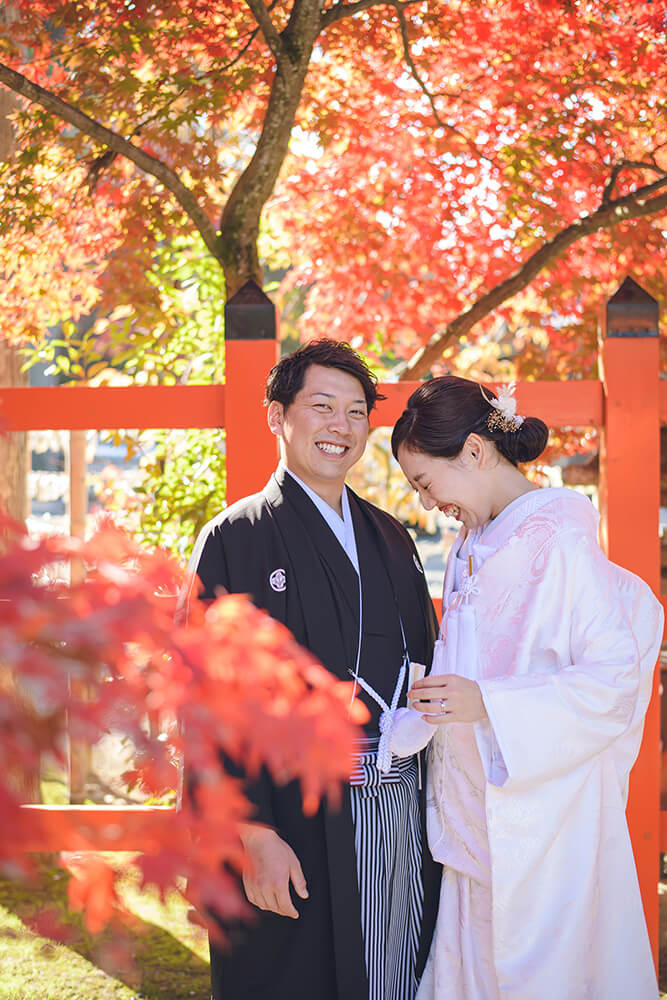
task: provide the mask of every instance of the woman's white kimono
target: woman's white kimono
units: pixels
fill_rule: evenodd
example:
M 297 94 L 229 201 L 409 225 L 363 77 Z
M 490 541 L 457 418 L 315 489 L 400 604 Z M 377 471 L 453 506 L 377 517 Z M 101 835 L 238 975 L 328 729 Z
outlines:
M 428 768 L 427 825 L 430 850 L 444 866 L 438 923 L 417 1000 L 656 1000 L 658 992 L 625 815 L 629 774 L 638 752 L 662 634 L 662 608 L 645 583 L 607 560 L 597 544 L 597 513 L 588 499 L 564 488 L 531 491 L 514 501 L 493 522 L 457 540 L 446 567 L 442 625 L 431 672 L 461 674 L 478 681 L 489 720 L 431 726 L 412 709 L 398 709 L 391 721 L 391 750 L 404 757 L 431 742 Z

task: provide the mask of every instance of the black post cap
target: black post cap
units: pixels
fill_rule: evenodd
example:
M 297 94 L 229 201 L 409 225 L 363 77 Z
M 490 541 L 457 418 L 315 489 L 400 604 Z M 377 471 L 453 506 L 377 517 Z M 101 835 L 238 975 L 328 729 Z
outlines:
M 254 280 L 250 279 L 227 301 L 224 309 L 225 323 L 225 340 L 251 340 L 276 339 L 277 334 L 276 313 L 275 305 Z
M 636 282 L 627 276 L 617 291 L 608 301 L 606 307 L 606 334 L 607 338 L 616 337 L 639 338 L 658 336 L 659 314 L 659 303 Z

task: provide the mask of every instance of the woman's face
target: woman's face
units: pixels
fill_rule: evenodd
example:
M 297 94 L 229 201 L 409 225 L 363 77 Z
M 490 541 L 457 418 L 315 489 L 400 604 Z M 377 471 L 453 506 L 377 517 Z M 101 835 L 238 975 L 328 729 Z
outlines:
M 427 511 L 436 507 L 445 514 L 461 522 L 468 531 L 487 522 L 492 516 L 491 504 L 486 494 L 484 477 L 480 472 L 480 455 L 476 440 L 471 436 L 466 442 L 460 455 L 452 459 L 434 457 L 421 452 L 409 450 L 404 444 L 398 448 L 398 460 L 404 474 L 412 486 L 419 494 L 422 505 Z

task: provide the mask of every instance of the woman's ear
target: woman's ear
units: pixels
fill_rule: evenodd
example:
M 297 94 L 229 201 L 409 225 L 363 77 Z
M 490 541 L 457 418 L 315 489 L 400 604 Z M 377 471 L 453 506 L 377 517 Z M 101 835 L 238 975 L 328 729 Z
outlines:
M 282 437 L 283 423 L 283 404 L 273 400 L 269 405 L 267 412 L 267 422 L 271 433 L 278 437 Z
M 481 467 L 484 463 L 487 452 L 487 442 L 480 436 L 474 433 L 470 433 L 465 442 L 460 456 L 469 467 Z

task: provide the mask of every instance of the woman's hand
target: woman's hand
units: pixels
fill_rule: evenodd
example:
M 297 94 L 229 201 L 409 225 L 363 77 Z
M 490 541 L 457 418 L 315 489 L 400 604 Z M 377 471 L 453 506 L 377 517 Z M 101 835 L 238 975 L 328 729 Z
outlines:
M 412 708 L 423 713 L 421 718 L 434 725 L 452 722 L 477 722 L 488 717 L 485 709 L 479 686 L 476 682 L 456 675 L 432 675 L 416 682 L 408 693 Z

